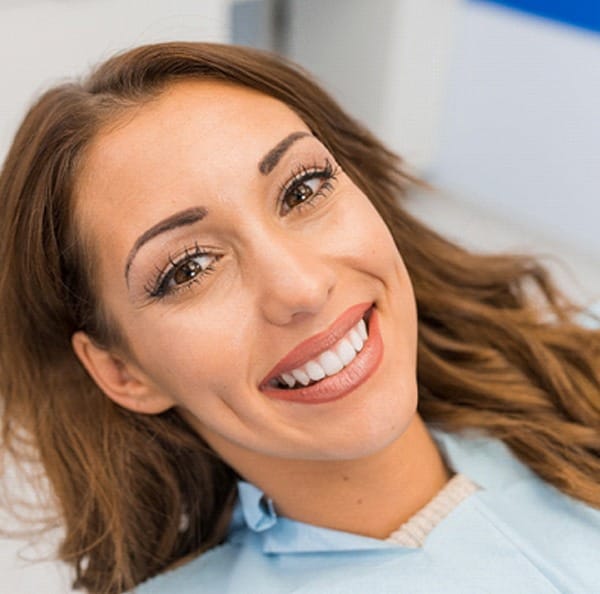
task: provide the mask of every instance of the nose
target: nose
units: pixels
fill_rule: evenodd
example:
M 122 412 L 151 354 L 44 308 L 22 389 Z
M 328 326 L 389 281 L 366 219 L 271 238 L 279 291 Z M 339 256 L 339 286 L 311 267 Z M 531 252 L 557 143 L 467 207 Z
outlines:
M 258 303 L 265 318 L 275 325 L 285 325 L 318 313 L 328 301 L 336 284 L 336 274 L 332 262 L 319 248 L 319 241 L 308 237 L 294 238 L 284 237 L 270 237 L 268 242 L 264 243 L 259 247 L 260 253 L 254 262 L 258 267 L 255 275 Z

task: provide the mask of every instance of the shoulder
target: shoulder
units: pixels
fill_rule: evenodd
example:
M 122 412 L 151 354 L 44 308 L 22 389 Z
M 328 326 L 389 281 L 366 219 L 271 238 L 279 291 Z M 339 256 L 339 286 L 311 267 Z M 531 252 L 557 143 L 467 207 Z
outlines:
M 447 463 L 454 471 L 464 473 L 486 490 L 496 490 L 521 480 L 534 479 L 535 475 L 530 469 L 517 460 L 510 450 L 502 441 L 491 438 L 481 433 L 473 431 L 462 434 L 449 433 L 433 429 L 431 432 Z
M 234 563 L 238 553 L 237 548 L 234 544 L 227 542 L 208 551 L 187 562 L 150 579 L 136 587 L 132 594 L 161 594 L 174 593 L 183 594 L 215 591 L 214 587 L 218 585 Z
M 597 584 L 600 576 L 600 511 L 561 492 L 541 479 L 517 459 L 502 441 L 479 436 L 462 436 L 433 431 L 434 435 L 451 466 L 457 471 L 465 473 L 483 488 L 472 502 L 473 512 L 492 530 L 508 542 L 525 558 L 547 576 L 552 584 L 563 587 L 562 591 L 593 591 L 592 584 Z

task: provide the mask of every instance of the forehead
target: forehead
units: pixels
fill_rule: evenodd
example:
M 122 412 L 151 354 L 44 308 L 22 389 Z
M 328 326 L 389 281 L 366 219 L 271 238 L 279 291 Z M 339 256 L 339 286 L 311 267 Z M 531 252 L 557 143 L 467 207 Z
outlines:
M 82 177 L 99 169 L 106 172 L 109 168 L 122 172 L 132 161 L 152 163 L 153 158 L 163 164 L 166 155 L 181 158 L 190 146 L 204 162 L 213 161 L 212 157 L 246 150 L 261 149 L 265 143 L 279 140 L 282 132 L 289 126 L 308 129 L 301 119 L 286 104 L 255 90 L 220 81 L 183 81 L 170 86 L 157 97 L 145 103 L 129 109 L 100 131 L 88 152 Z
M 139 221 L 140 229 L 161 215 L 168 215 L 182 195 L 206 197 L 215 188 L 231 188 L 240 177 L 258 173 L 257 164 L 263 155 L 291 131 L 308 130 L 306 124 L 284 103 L 254 90 L 221 81 L 185 81 L 171 85 L 157 97 L 141 105 L 129 109 L 101 131 L 89 148 L 78 181 L 76 195 L 76 217 L 86 236 L 91 229 L 96 241 L 106 239 L 102 235 L 114 236 L 104 223 L 111 209 L 126 217 L 129 213 L 137 218 L 148 215 L 148 222 Z

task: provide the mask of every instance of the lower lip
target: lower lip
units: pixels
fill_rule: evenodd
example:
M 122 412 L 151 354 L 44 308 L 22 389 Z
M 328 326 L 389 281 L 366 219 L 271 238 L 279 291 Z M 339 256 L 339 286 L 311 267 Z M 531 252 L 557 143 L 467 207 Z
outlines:
M 270 386 L 265 386 L 261 389 L 267 396 L 277 399 L 307 404 L 316 404 L 328 402 L 342 398 L 354 390 L 367 380 L 377 369 L 381 361 L 384 349 L 379 327 L 379 321 L 377 309 L 373 309 L 369 322 L 368 337 L 361 350 L 350 364 L 334 375 L 326 378 L 310 386 L 294 389 L 280 389 Z

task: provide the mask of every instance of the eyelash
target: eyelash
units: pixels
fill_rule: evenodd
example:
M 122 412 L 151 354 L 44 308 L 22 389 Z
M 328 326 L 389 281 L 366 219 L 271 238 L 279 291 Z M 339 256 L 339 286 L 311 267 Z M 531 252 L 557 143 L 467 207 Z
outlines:
M 177 256 L 169 255 L 168 264 L 162 269 L 158 269 L 155 277 L 144 289 L 148 296 L 153 299 L 162 299 L 170 296 L 184 289 L 190 289 L 197 283 L 201 283 L 203 279 L 215 270 L 215 263 L 222 257 L 201 247 L 196 242 L 192 248 L 186 248 L 182 254 Z M 315 202 L 332 191 L 338 174 L 339 168 L 326 159 L 324 165 L 314 165 L 310 167 L 301 166 L 293 172 L 290 179 L 279 187 L 279 202 L 281 215 L 285 216 L 293 210 L 302 211 L 310 206 L 315 206 Z M 212 262 L 188 281 L 179 285 L 169 286 L 175 275 L 184 265 L 204 256 L 212 258 Z M 304 183 L 319 178 L 322 182 L 317 190 L 305 200 L 283 212 L 285 198 L 293 191 L 299 189 Z
M 144 288 L 149 297 L 156 299 L 161 299 L 169 296 L 183 289 L 190 288 L 215 270 L 214 264 L 220 259 L 220 256 L 206 250 L 195 243 L 193 248 L 186 248 L 182 255 L 173 257 L 169 255 L 167 267 L 161 269 L 157 269 L 157 273 L 154 279 L 147 285 Z M 204 256 L 212 258 L 213 261 L 188 281 L 179 285 L 169 286 L 175 275 L 184 265 Z
M 290 180 L 280 186 L 279 191 L 280 197 L 279 201 L 280 205 L 280 212 L 284 217 L 292 210 L 297 210 L 301 212 L 308 206 L 314 206 L 317 200 L 324 197 L 333 190 L 339 171 L 339 167 L 335 166 L 326 158 L 323 166 L 314 165 L 308 168 L 302 165 L 293 172 Z M 286 212 L 282 212 L 285 197 L 308 181 L 319 178 L 323 182 L 320 186 L 306 201 L 302 202 L 291 208 Z

